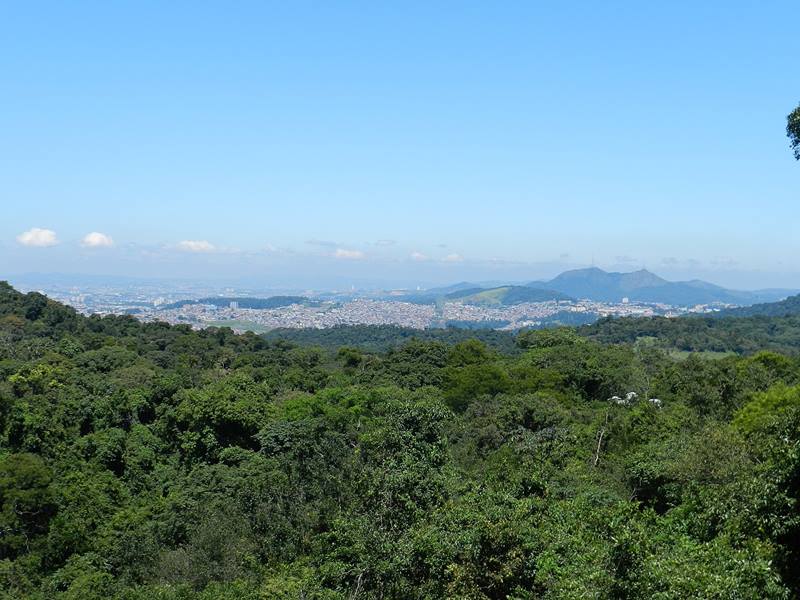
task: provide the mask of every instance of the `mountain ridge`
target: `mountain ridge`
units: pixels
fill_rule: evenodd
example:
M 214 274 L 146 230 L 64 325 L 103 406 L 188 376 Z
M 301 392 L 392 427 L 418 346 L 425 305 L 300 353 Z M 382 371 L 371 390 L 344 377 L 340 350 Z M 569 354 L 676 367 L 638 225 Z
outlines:
M 721 304 L 749 305 L 759 302 L 777 301 L 786 297 L 791 290 L 768 290 L 746 291 L 728 289 L 712 283 L 697 279 L 686 281 L 669 281 L 645 269 L 626 273 L 618 272 L 607 272 L 597 267 L 590 267 L 566 271 L 547 281 L 533 281 L 527 284 L 530 287 L 552 289 L 577 298 L 608 302 L 620 302 L 624 297 L 632 301 L 665 303 L 674 305 Z
M 475 283 L 464 281 L 447 286 L 441 286 L 403 296 L 406 301 L 421 303 L 430 303 L 455 300 L 496 290 L 526 288 L 538 291 L 532 297 L 539 295 L 546 299 L 574 299 L 613 303 L 620 303 L 625 298 L 633 302 L 658 303 L 679 306 L 693 306 L 701 304 L 713 304 L 743 306 L 780 301 L 799 292 L 800 290 L 775 288 L 750 291 L 728 289 L 722 286 L 699 279 L 680 281 L 670 281 L 646 269 L 627 272 L 607 272 L 597 266 L 565 271 L 548 280 L 536 280 L 521 284 L 512 282 L 500 285 L 494 282 Z M 531 298 L 531 302 L 542 301 Z

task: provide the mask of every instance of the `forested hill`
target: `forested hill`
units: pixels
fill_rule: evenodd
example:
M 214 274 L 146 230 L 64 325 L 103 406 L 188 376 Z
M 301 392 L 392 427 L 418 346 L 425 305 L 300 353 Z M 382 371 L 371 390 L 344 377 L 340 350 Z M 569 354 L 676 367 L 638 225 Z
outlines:
M 324 329 L 308 328 L 302 329 L 282 328 L 274 329 L 262 336 L 269 341 L 276 341 L 280 340 L 304 346 L 316 346 L 334 351 L 343 346 L 354 347 L 364 351 L 375 353 L 385 352 L 403 345 L 412 340 L 429 341 L 438 341 L 450 345 L 469 340 L 476 339 L 499 352 L 510 355 L 519 352 L 514 333 L 489 329 L 472 330 L 454 327 L 427 329 L 423 330 L 393 325 L 343 325 Z
M 662 348 L 686 351 L 732 352 L 739 354 L 752 354 L 761 350 L 774 350 L 789 355 L 797 355 L 800 351 L 800 314 L 788 316 L 769 317 L 762 316 L 717 318 L 708 316 L 691 316 L 676 318 L 657 317 L 637 318 L 606 318 L 580 328 L 578 334 L 605 344 L 624 343 L 631 344 L 642 342 L 652 343 Z
M 777 302 L 754 304 L 755 305 L 727 309 L 714 314 L 717 318 L 734 317 L 764 316 L 768 317 L 781 316 L 800 315 L 800 295 L 795 295 Z
M 519 353 L 510 356 L 476 340 L 410 340 L 383 353 L 346 347 L 328 351 L 214 328 L 196 332 L 184 326 L 137 322 L 131 317 L 85 317 L 36 293 L 22 295 L 0 282 L 0 598 L 43 600 L 319 600 L 609 598 L 676 600 L 687 598 L 796 598 L 800 592 L 800 360 L 770 351 L 713 360 L 692 355 L 680 361 L 650 344 L 604 344 L 566 329 L 525 332 L 516 337 Z

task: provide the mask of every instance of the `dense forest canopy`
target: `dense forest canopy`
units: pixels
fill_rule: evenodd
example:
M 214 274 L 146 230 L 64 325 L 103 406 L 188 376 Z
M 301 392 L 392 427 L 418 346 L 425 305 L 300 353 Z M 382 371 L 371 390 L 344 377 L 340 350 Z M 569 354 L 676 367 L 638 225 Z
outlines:
M 263 335 L 269 341 L 287 341 L 303 346 L 316 346 L 335 351 L 344 346 L 355 347 L 371 353 L 380 353 L 388 351 L 412 340 L 423 341 L 437 341 L 450 345 L 475 339 L 504 354 L 512 354 L 519 351 L 514 336 L 511 332 L 488 329 L 470 330 L 464 327 L 431 328 L 423 330 L 393 325 L 343 325 L 324 329 L 312 329 L 277 328 Z
M 751 305 L 725 309 L 711 315 L 718 318 L 740 316 L 783 316 L 800 315 L 800 295 L 794 295 L 777 302 L 763 303 L 759 303 Z
M 710 317 L 693 317 L 671 318 L 662 317 L 603 319 L 579 329 L 581 335 L 605 344 L 635 343 L 652 343 L 666 350 L 728 352 L 740 354 L 750 354 L 767 349 L 790 355 L 800 354 L 800 314 L 781 316 L 762 316 L 718 318 Z
M 23 295 L 0 283 L 0 597 L 43 599 L 284 599 L 793 598 L 800 592 L 800 386 L 800 362 L 794 355 L 796 322 L 788 318 L 649 320 L 606 321 L 582 330 L 565 328 L 525 332 L 514 338 L 514 352 L 473 338 L 407 339 L 372 351 L 353 346 L 313 347 L 214 328 L 201 331 L 120 317 L 85 317 L 36 293 Z M 737 354 L 714 360 L 699 354 L 677 357 L 668 350 L 685 337 L 697 351 L 740 336 L 751 338 Z

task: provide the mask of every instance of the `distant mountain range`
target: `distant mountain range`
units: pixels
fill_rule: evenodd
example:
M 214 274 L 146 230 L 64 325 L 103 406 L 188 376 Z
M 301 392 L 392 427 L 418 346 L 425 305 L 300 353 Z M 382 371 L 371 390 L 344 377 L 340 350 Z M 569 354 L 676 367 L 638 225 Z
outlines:
M 567 271 L 550 280 L 531 282 L 525 285 L 486 286 L 465 282 L 416 293 L 403 299 L 424 303 L 446 300 L 497 306 L 551 300 L 584 299 L 605 302 L 621 302 L 625 297 L 634 302 L 662 303 L 679 306 L 720 303 L 744 306 L 781 300 L 797 292 L 797 290 L 779 289 L 769 289 L 753 291 L 730 290 L 701 280 L 680 281 L 676 282 L 666 280 L 645 269 L 627 273 L 607 272 L 599 268 L 593 267 Z
M 793 290 L 770 290 L 748 291 L 731 290 L 700 280 L 674 282 L 666 280 L 644 269 L 628 273 L 608 272 L 595 267 L 564 272 L 551 280 L 531 282 L 530 287 L 553 289 L 577 298 L 611 302 L 619 302 L 625 297 L 632 301 L 647 302 L 658 302 L 675 305 L 689 305 L 719 303 L 748 305 L 758 302 L 766 302 L 779 300 L 791 294 Z

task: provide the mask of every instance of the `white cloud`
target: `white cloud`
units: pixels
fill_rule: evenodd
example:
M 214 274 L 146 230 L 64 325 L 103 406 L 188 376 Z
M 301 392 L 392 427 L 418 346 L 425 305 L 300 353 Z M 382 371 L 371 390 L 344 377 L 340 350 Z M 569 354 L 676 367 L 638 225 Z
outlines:
M 24 232 L 17 236 L 17 241 L 24 246 L 39 247 L 46 247 L 53 246 L 59 243 L 55 231 L 49 229 L 33 228 Z
M 458 262 L 462 262 L 464 259 L 462 256 L 456 253 L 453 253 L 448 255 L 442 259 L 444 263 L 445 262 L 452 263 Z
M 410 254 L 410 258 L 415 261 L 424 261 L 428 260 L 428 256 L 420 252 L 416 251 L 415 251 Z
M 85 235 L 81 242 L 81 246 L 94 248 L 101 247 L 110 247 L 114 245 L 112 237 L 106 234 L 98 232 L 92 232 Z
M 185 240 L 178 243 L 178 248 L 185 251 L 194 252 L 212 252 L 215 250 L 215 246 L 206 240 Z
M 341 248 L 337 248 L 333 254 L 334 258 L 340 259 L 357 260 L 365 259 L 365 255 L 362 251 L 345 249 Z

